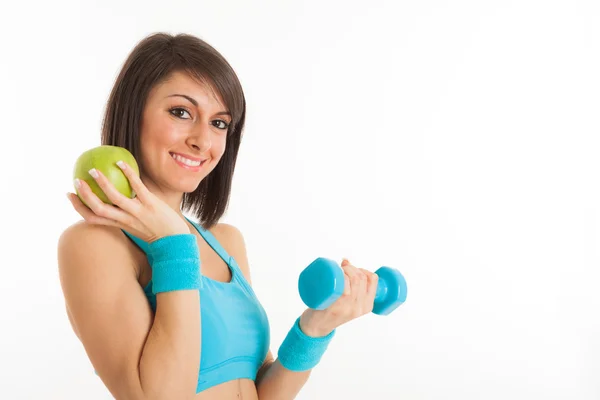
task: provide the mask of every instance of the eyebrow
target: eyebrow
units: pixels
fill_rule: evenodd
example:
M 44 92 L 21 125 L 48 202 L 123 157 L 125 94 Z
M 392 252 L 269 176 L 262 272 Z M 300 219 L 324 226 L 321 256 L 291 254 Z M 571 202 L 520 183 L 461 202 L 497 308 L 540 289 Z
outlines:
M 183 94 L 173 94 L 169 96 L 166 97 L 181 97 L 186 99 L 190 102 L 195 106 L 197 107 L 198 106 L 198 102 L 193 98 Z M 227 111 L 222 111 L 215 114 L 216 115 L 227 115 L 231 117 L 231 113 Z

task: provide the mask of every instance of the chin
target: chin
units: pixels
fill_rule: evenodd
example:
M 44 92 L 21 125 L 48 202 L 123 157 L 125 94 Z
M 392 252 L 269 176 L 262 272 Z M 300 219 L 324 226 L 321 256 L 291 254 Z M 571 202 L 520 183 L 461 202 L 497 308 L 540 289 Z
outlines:
M 189 178 L 184 180 L 183 179 L 173 185 L 174 186 L 180 191 L 184 193 L 191 193 L 196 191 L 202 182 L 206 177 L 206 176 L 201 177 L 203 178 L 197 179 L 193 179 Z
M 178 191 L 185 193 L 191 193 L 197 190 L 201 182 L 201 180 L 199 181 L 192 182 L 188 183 L 180 182 L 174 187 L 176 187 Z

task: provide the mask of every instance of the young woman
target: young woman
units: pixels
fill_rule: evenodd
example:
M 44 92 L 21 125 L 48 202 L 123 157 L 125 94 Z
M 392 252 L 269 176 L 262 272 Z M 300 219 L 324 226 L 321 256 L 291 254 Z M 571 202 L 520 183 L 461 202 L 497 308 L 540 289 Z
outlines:
M 144 38 L 132 51 L 118 76 L 108 102 L 102 130 L 102 144 L 125 147 L 135 156 L 140 168 L 139 178 L 126 163 L 118 162 L 137 195 L 132 200 L 120 194 L 99 170 L 88 171 L 114 205 L 103 204 L 83 180 L 74 183 L 86 206 L 73 192 L 67 196 L 83 220 L 65 229 L 58 242 L 58 257 L 61 283 L 71 324 L 99 377 L 115 399 L 294 399 L 323 355 L 337 327 L 372 310 L 378 275 L 342 262 L 346 280 L 345 294 L 328 309 L 319 311 L 308 309 L 294 323 L 274 359 L 270 347 L 268 319 L 251 286 L 250 273 L 243 236 L 234 226 L 218 222 L 226 210 L 245 118 L 245 96 L 231 65 L 212 47 L 195 36 L 158 33 Z M 197 221 L 184 216 L 184 212 L 193 215 Z

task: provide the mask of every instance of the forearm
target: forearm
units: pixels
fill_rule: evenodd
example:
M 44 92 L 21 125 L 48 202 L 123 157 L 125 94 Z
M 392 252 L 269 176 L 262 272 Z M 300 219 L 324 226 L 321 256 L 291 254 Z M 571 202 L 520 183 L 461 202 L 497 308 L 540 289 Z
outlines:
M 259 400 L 273 400 L 271 399 L 282 400 L 295 399 L 298 394 L 310 377 L 312 370 L 297 372 L 287 369 L 277 360 L 264 365 L 257 380 L 257 389 Z
M 140 359 L 139 368 L 140 385 L 145 399 L 187 399 L 195 396 L 200 362 L 201 328 L 199 290 L 187 290 L 157 294 L 157 310 L 152 328 L 149 334 Z
M 195 236 L 186 234 L 166 237 L 149 245 L 153 260 L 152 265 L 153 292 L 156 296 L 156 311 L 153 323 L 140 357 L 139 368 L 140 385 L 145 399 L 189 399 L 195 395 L 200 364 L 201 335 L 200 298 L 200 265 L 199 252 Z
M 311 326 L 313 311 L 308 308 L 302 315 L 289 332 L 279 350 L 278 357 L 275 361 L 264 365 L 257 377 L 257 389 L 260 400 L 282 399 L 280 400 L 294 399 L 309 379 L 312 370 L 319 362 L 335 332 L 328 329 L 322 331 Z

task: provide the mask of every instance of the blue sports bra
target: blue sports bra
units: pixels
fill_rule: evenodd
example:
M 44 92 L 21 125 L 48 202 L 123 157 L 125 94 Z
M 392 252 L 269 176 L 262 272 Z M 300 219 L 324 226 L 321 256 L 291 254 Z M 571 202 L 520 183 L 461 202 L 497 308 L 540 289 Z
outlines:
M 201 316 L 201 354 L 200 369 L 196 392 L 198 393 L 211 387 L 231 380 L 244 378 L 255 380 L 258 371 L 264 361 L 269 349 L 270 337 L 269 323 L 266 313 L 233 257 L 229 255 L 211 233 L 198 224 L 188 219 L 213 250 L 223 259 L 230 269 L 232 277 L 230 282 L 217 281 L 202 275 L 202 286 L 200 290 Z M 143 288 L 154 313 L 156 310 L 156 297 L 152 292 L 152 280 Z M 124 230 L 123 232 L 128 236 L 144 251 L 151 262 L 147 243 Z

